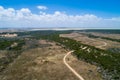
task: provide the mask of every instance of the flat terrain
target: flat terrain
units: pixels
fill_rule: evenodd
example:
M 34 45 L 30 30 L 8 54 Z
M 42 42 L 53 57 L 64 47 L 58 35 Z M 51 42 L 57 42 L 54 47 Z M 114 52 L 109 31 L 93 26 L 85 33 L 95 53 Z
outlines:
M 67 34 L 62 34 L 59 36 L 64 37 L 65 37 L 73 39 L 81 42 L 81 43 L 89 45 L 94 46 L 98 48 L 104 49 L 115 48 L 120 48 L 120 43 L 118 42 L 108 40 L 97 38 L 90 38 L 87 36 L 80 33 L 74 32 L 73 33 Z M 106 45 L 101 47 L 101 46 L 98 45 L 104 45 L 106 42 Z M 110 34 L 106 35 L 108 34 L 104 34 L 107 36 L 110 36 Z M 103 35 L 101 32 L 99 35 L 102 34 Z M 94 32 L 94 34 L 95 34 L 95 33 Z M 97 34 L 98 36 L 98 33 Z M 111 35 L 112 35 L 112 34 L 111 33 Z M 117 35 L 116 36 L 117 38 Z M 113 38 L 113 37 L 112 36 L 112 38 Z M 118 38 L 119 38 L 119 37 L 118 36 Z M 104 44 L 104 42 L 105 42 L 105 43 Z
M 41 40 L 38 42 L 42 45 L 50 45 L 48 46 L 44 46 L 31 49 L 29 49 L 23 52 L 19 57 L 14 60 L 14 62 L 9 65 L 4 71 L 0 73 L 0 80 L 79 80 L 66 66 L 63 62 L 63 60 L 64 56 L 70 51 L 67 51 L 60 46 L 56 45 L 56 43 L 43 40 Z M 70 54 L 66 59 L 67 63 L 74 69 L 86 80 L 102 80 L 101 76 L 97 71 L 97 67 L 88 63 L 87 63 L 83 61 L 77 60 L 77 58 Z
M 86 32 L 93 35 L 98 36 L 106 37 L 116 39 L 120 39 L 120 34 L 116 34 L 112 33 L 111 34 L 107 34 L 107 31 L 106 33 L 94 32 Z

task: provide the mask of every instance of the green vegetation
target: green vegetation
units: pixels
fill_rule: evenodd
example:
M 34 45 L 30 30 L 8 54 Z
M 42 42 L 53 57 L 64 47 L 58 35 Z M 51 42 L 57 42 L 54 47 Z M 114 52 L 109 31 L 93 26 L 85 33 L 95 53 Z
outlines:
M 64 45 L 64 48 L 72 50 L 74 50 L 73 56 L 74 55 L 79 59 L 81 59 L 92 64 L 94 64 L 100 67 L 100 70 L 99 70 L 103 75 L 105 79 L 109 79 L 118 80 L 120 79 L 120 67 L 117 66 L 120 66 L 120 54 L 118 53 L 114 53 L 107 51 L 96 48 L 92 46 L 86 45 L 74 40 L 67 38 L 59 37 L 59 33 L 54 32 L 56 33 L 52 34 L 46 35 L 43 36 L 40 36 L 40 38 L 50 40 L 50 41 L 54 41 L 62 45 L 63 47 Z M 84 48 L 86 49 L 83 49 Z
M 0 50 L 21 50 L 23 44 L 25 44 L 24 40 L 12 39 L 0 39 Z M 17 45 L 13 47 L 10 46 L 15 43 L 16 43 L 17 43 Z
M 2 40 L 0 40 L 0 50 L 4 50 L 12 45 L 14 41 Z
M 116 53 L 120 53 L 120 48 L 109 48 L 106 50 Z
M 57 42 L 58 45 L 62 45 L 65 49 L 75 50 L 74 51 L 73 55 L 77 57 L 77 58 L 98 66 L 99 67 L 100 67 L 99 71 L 104 75 L 102 76 L 106 79 L 104 80 L 120 80 L 120 54 L 118 53 L 116 53 L 99 49 L 94 47 L 95 46 L 91 46 L 83 44 L 75 40 L 67 38 L 59 37 L 59 34 L 71 33 L 73 31 L 30 31 L 32 32 L 28 31 L 30 32 L 18 32 L 19 37 L 25 39 L 23 38 L 33 39 L 31 40 L 41 39 L 45 39 L 50 41 L 54 41 Z M 10 54 L 6 54 L 9 56 L 6 58 L 4 58 L 0 59 L 0 62 L 1 64 L 7 66 L 5 65 L 14 60 L 12 59 L 20 54 L 16 52 L 23 47 L 22 46 L 24 42 L 24 40 L 22 41 L 17 40 L 18 45 L 22 45 L 21 46 L 8 49 L 11 51 L 14 51 L 14 54 L 13 52 L 9 52 Z M 13 44 L 14 41 L 9 42 L 8 40 L 8 42 L 4 42 L 4 40 L 0 42 L 4 45 L 4 46 L 5 47 L 1 46 L 1 49 L 5 49 L 12 44 Z M 100 38 L 97 36 L 93 36 L 91 37 Z M 11 56 L 11 53 L 13 55 L 15 56 Z M 89 35 L 90 37 L 92 36 L 90 35 Z M 1 68 L 4 69 L 4 67 Z
M 15 39 L 11 39 L 7 38 L 8 39 L 0 39 L 0 50 L 21 50 L 23 44 L 25 44 L 24 40 Z M 11 45 L 15 43 L 17 43 L 17 45 L 13 47 Z
M 58 38 L 54 37 L 52 38 L 50 39 L 52 39 L 57 42 L 58 42 L 68 48 L 72 50 L 74 50 L 74 55 L 76 55 L 78 59 L 80 59 L 85 60 L 85 61 L 90 63 L 95 64 L 101 67 L 101 69 L 104 73 L 103 72 L 104 76 L 107 75 L 108 75 L 107 78 L 115 79 L 117 79 L 115 80 L 120 79 L 120 67 L 117 66 L 120 66 L 120 54 L 116 53 L 117 54 L 110 52 L 106 51 L 99 49 L 98 49 L 94 47 L 82 44 L 81 43 L 71 39 L 65 38 L 64 38 L 56 37 Z M 84 48 L 85 47 L 87 48 L 83 50 L 82 47 Z M 88 50 L 89 48 L 89 52 Z
M 8 65 L 10 63 L 14 61 L 14 59 L 20 55 L 22 51 L 22 47 L 25 43 L 25 41 L 23 40 L 14 39 L 4 38 L 0 38 L 0 51 L 5 51 L 7 52 L 3 54 L 6 56 L 0 58 L 0 72 L 4 70 Z M 14 46 L 10 46 L 15 44 L 14 43 L 16 43 L 18 44 Z
M 91 38 L 99 38 L 108 40 L 113 41 L 120 42 L 120 39 L 116 39 L 105 37 L 92 35 L 93 34 L 86 34 L 82 33 L 85 35 L 86 35 Z
M 96 32 L 108 34 L 120 34 L 120 29 L 90 29 L 88 30 L 81 30 L 84 32 Z
M 17 40 L 16 43 L 17 41 L 17 46 L 13 47 L 12 47 L 8 50 L 14 50 L 19 51 L 17 50 L 22 50 L 22 46 L 26 43 L 25 42 L 24 40 Z

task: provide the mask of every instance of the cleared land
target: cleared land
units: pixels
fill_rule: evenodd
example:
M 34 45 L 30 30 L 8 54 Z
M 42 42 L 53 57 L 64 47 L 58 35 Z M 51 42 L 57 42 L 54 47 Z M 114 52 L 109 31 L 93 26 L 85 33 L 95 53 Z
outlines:
M 107 34 L 107 31 L 106 33 L 94 32 L 87 32 L 87 33 L 97 36 L 106 37 L 116 39 L 120 39 L 120 34 L 114 34 L 110 33 L 112 34 Z
M 87 36 L 77 32 L 72 32 L 74 33 L 66 34 L 62 34 L 59 36 L 64 37 L 65 37 L 73 39 L 81 42 L 81 43 L 89 45 L 94 46 L 98 48 L 103 49 L 116 48 L 120 48 L 120 43 L 118 42 L 116 42 L 108 40 L 97 38 L 90 38 Z M 107 46 L 102 46 L 102 47 L 98 45 L 104 45 L 103 41 L 104 42 L 108 43 L 105 45 Z M 85 34 L 85 33 L 84 32 L 84 34 Z M 98 35 L 98 34 L 97 33 L 97 35 Z M 106 35 L 107 35 L 107 34 L 106 33 Z M 112 35 L 112 34 L 111 33 L 111 35 Z
M 43 40 L 41 40 L 40 39 L 39 44 L 43 47 L 32 48 L 34 49 L 28 49 L 28 50 L 23 52 L 18 58 L 14 60 L 14 62 L 9 65 L 1 74 L 0 72 L 0 80 L 79 80 L 65 65 L 63 62 L 63 58 L 66 54 L 69 51 L 67 51 L 60 46 L 56 45 L 56 43 Z M 100 75 L 97 71 L 97 67 L 88 63 L 78 60 L 77 58 L 72 55 L 69 55 L 66 59 L 67 63 L 73 67 L 79 74 L 85 78 L 85 80 L 102 80 L 101 76 Z M 50 45 L 48 46 L 42 46 L 43 45 Z

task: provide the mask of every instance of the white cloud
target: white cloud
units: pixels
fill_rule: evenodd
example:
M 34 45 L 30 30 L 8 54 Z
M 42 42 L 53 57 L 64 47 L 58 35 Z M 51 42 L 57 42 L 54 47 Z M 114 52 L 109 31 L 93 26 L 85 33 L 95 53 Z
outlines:
M 27 8 L 22 8 L 20 11 L 24 13 L 31 13 L 31 11 Z
M 0 5 L 0 10 L 4 10 L 5 9 L 1 6 Z
M 40 14 L 33 14 L 30 9 L 26 8 L 23 8 L 19 10 L 15 10 L 14 8 L 10 8 L 6 9 L 4 7 L 0 6 L 0 27 L 34 27 L 38 28 L 45 27 L 71 27 L 88 28 L 120 28 L 119 25 L 120 27 L 120 17 L 116 18 L 105 19 L 92 14 L 76 15 L 69 15 L 65 13 L 59 11 L 55 11 L 53 14 L 49 14 L 44 12 L 40 12 Z
M 41 10 L 44 10 L 49 9 L 45 6 L 37 6 L 37 8 Z

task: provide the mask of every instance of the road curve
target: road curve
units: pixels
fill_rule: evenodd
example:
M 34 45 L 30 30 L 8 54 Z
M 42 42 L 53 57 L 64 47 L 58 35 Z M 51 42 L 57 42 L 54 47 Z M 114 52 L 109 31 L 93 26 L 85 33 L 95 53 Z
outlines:
M 64 64 L 72 71 L 75 76 L 76 74 L 76 78 L 77 76 L 80 80 L 84 80 L 84 78 L 75 71 L 66 61 L 66 57 L 74 51 L 70 51 L 64 56 L 63 60 Z
M 95 46 L 101 48 L 107 45 L 107 43 L 105 42 L 103 42 L 103 45 L 97 46 Z
M 73 73 L 75 75 L 81 80 L 84 80 L 84 78 L 75 71 L 66 61 L 66 57 L 73 52 L 75 51 L 70 51 L 64 56 L 63 61 L 64 63 Z M 107 45 L 107 43 L 106 42 L 102 42 L 105 44 L 98 46 L 96 47 L 102 47 Z

